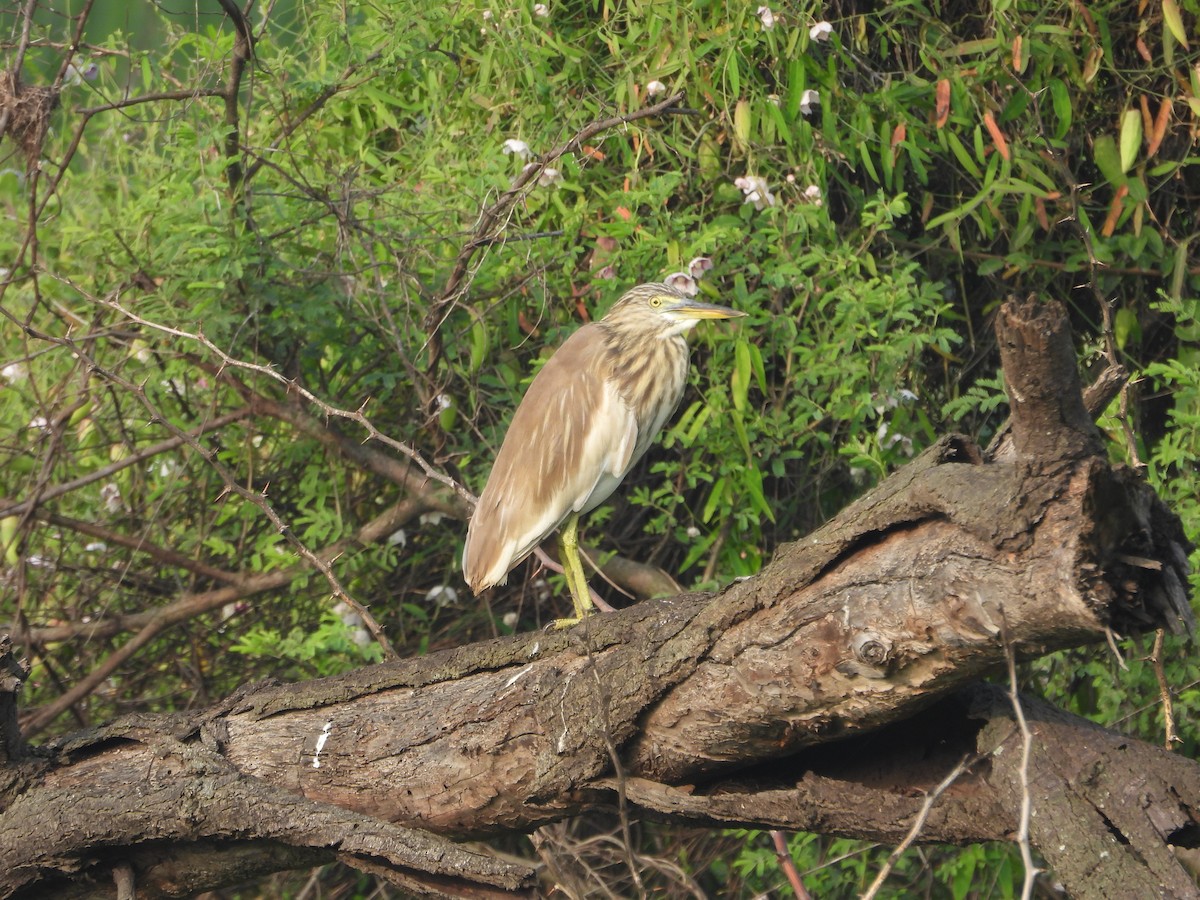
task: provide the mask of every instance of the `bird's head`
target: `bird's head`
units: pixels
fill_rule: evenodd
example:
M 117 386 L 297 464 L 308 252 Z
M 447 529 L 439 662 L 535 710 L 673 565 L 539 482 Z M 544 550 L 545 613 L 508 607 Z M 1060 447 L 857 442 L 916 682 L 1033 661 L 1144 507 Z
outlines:
M 665 338 L 684 333 L 704 319 L 724 319 L 740 317 L 747 314 L 732 308 L 700 301 L 665 283 L 646 283 L 631 288 L 618 300 L 603 318 L 603 322 L 625 331 L 637 331 L 649 336 Z

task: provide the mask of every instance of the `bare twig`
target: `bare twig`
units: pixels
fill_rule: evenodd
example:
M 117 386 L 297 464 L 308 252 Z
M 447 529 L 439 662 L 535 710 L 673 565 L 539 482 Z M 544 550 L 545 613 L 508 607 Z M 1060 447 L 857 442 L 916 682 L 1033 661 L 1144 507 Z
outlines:
M 1031 897 L 1036 877 L 1040 870 L 1034 864 L 1029 833 L 1032 810 L 1032 800 L 1029 784 L 1029 766 L 1032 749 L 1032 737 L 1019 696 L 1016 673 L 1015 652 L 1012 643 L 1005 637 L 1006 658 L 1009 678 L 1009 696 L 1022 738 L 1022 753 L 1020 769 L 1021 805 L 1017 840 L 1024 868 L 1024 876 L 1021 899 L 1027 900 Z
M 886 879 L 902 856 L 921 833 L 929 814 L 937 800 L 965 770 L 969 758 L 964 757 L 954 768 L 927 796 L 918 814 L 905 838 L 890 854 L 866 892 L 862 895 L 861 900 L 873 900 Z
M 1156 631 L 1152 652 L 1150 658 L 1158 684 L 1163 711 L 1165 733 L 1164 748 L 1170 751 L 1175 749 L 1175 745 L 1181 740 L 1177 734 L 1173 710 L 1173 703 L 1170 687 L 1165 674 L 1164 664 L 1162 655 L 1165 633 L 1165 629 L 1160 627 Z
M 788 849 L 786 836 L 782 830 L 771 830 L 770 834 L 779 864 L 786 876 L 797 900 L 811 900 L 810 895 L 804 886 L 794 861 Z

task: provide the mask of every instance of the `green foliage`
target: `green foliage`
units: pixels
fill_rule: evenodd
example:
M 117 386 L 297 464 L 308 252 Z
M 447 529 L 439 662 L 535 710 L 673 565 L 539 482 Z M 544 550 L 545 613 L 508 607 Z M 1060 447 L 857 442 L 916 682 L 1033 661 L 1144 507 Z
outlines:
M 881 898 L 931 897 L 941 900 L 1007 900 L 1020 895 L 1023 874 L 1018 850 L 1010 845 L 988 844 L 961 849 L 914 847 L 898 859 L 876 895 Z M 891 848 L 861 841 L 827 838 L 810 834 L 789 835 L 787 848 L 805 887 L 813 897 L 850 898 L 860 897 L 871 885 L 891 854 Z M 730 833 L 744 843 L 744 849 L 730 865 L 718 861 L 712 868 L 727 894 L 747 897 L 791 890 L 781 882 L 775 850 L 768 832 L 736 831 Z
M 289 676 L 302 679 L 338 674 L 382 659 L 382 650 L 361 627 L 340 617 L 332 610 L 322 614 L 319 625 L 315 628 L 294 627 L 286 636 L 276 630 L 257 625 L 244 633 L 229 649 L 233 652 L 252 656 L 270 658 L 291 664 Z

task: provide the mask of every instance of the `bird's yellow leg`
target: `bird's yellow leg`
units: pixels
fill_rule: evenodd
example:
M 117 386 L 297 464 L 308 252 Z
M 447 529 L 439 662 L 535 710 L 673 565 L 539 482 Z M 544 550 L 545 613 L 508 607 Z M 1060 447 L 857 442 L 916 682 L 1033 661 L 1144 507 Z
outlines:
M 567 627 L 576 623 L 594 610 L 581 558 L 579 554 L 577 533 L 578 515 L 573 513 L 565 522 L 559 534 L 561 563 L 568 587 L 572 595 L 575 617 L 571 619 L 560 619 L 555 622 L 555 627 Z

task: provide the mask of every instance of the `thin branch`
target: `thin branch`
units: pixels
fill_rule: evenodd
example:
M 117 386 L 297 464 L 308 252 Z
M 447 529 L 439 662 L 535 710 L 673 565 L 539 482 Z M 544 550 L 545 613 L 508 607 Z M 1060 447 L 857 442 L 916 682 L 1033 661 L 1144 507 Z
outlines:
M 785 874 L 797 900 L 812 900 L 803 883 L 787 845 L 786 835 L 781 830 L 770 830 L 770 834 L 775 850 L 778 863 Z
M 580 129 L 574 136 L 524 167 L 511 183 L 508 189 L 491 205 L 481 210 L 471 238 L 465 242 L 459 252 L 439 297 L 432 303 L 424 321 L 430 355 L 429 369 L 433 367 L 440 355 L 440 342 L 437 338 L 438 331 L 455 304 L 468 288 L 467 276 L 476 252 L 497 242 L 500 231 L 517 203 L 532 187 L 545 169 L 563 156 L 576 151 L 588 140 L 601 132 L 645 118 L 666 115 L 683 115 L 691 112 L 675 106 L 685 98 L 684 92 L 678 92 L 660 102 L 633 112 L 594 121 Z
M 200 436 L 246 418 L 251 414 L 250 408 L 242 408 L 210 420 L 195 428 L 146 447 L 139 451 L 72 480 L 47 487 L 30 498 L 16 502 L 0 503 L 0 517 L 23 514 L 56 498 L 107 478 L 127 468 L 193 441 Z
M 247 168 L 243 181 L 250 181 L 267 162 L 266 154 L 276 150 L 308 119 L 317 113 L 333 97 L 342 91 L 349 90 L 352 86 L 346 84 L 347 80 L 361 68 L 379 59 L 382 55 L 383 50 L 375 50 L 360 63 L 351 64 L 344 69 L 334 84 L 323 89 L 311 103 L 298 115 L 287 123 L 279 134 L 267 147 L 259 158 Z
M 1019 846 L 1024 868 L 1024 876 L 1021 899 L 1027 900 L 1031 897 L 1036 877 L 1040 870 L 1034 865 L 1029 834 L 1032 811 L 1032 800 L 1029 785 L 1029 766 L 1032 749 L 1032 735 L 1027 722 L 1018 692 L 1014 649 L 1011 641 L 1005 637 L 1006 658 L 1009 680 L 1009 696 L 1022 738 L 1022 753 L 1019 774 L 1021 789 L 1021 806 L 1017 842 Z
M 239 96 L 242 77 L 246 66 L 253 54 L 253 36 L 244 15 L 233 0 L 216 0 L 233 22 L 236 33 L 227 81 L 224 90 L 226 138 L 225 143 L 226 170 L 231 195 L 236 203 L 240 201 L 244 183 L 244 176 L 240 152 L 240 127 Z
M 124 632 L 138 630 L 160 619 L 170 626 L 256 594 L 285 587 L 293 581 L 310 573 L 309 565 L 299 564 L 256 575 L 235 574 L 236 581 L 228 586 L 194 594 L 187 593 L 165 606 L 126 615 L 101 618 L 87 623 L 81 622 L 21 629 L 14 623 L 2 626 L 33 645 L 81 639 L 86 640 L 108 637 Z M 408 499 L 394 505 L 353 534 L 317 551 L 320 557 L 331 562 L 354 547 L 376 543 L 419 514 L 422 508 Z
M 862 896 L 860 900 L 872 900 L 876 895 L 900 858 L 919 836 L 932 809 L 937 800 L 965 770 L 969 757 L 964 757 L 938 785 L 927 796 L 909 831 L 903 840 L 892 852 L 868 889 Z
M 53 525 L 96 538 L 106 543 L 124 547 L 147 555 L 165 565 L 176 567 L 208 579 L 227 584 L 238 584 L 247 577 L 240 573 L 220 569 L 197 560 L 190 556 L 152 543 L 143 536 L 130 536 L 93 523 L 55 514 L 40 513 L 34 516 Z
M 270 366 L 237 359 L 228 354 L 200 332 L 194 333 L 168 326 L 143 318 L 114 300 L 95 296 L 63 276 L 50 276 L 76 291 L 91 302 L 118 312 L 130 321 L 158 332 L 197 343 L 218 358 L 224 366 L 250 371 L 264 376 L 285 387 L 287 394 L 297 394 L 329 417 L 346 419 L 355 422 L 366 431 L 369 439 L 377 440 L 408 457 L 420 467 L 427 477 L 448 487 L 473 508 L 476 499 L 473 494 L 452 478 L 436 469 L 415 449 L 380 432 L 363 413 L 368 401 L 357 410 L 341 409 L 326 402 L 301 385 L 298 380 L 286 377 Z M 46 340 L 56 340 L 46 335 Z
M 298 565 L 243 578 L 240 583 L 197 594 L 187 594 L 172 603 L 151 612 L 124 617 L 125 625 L 140 624 L 138 632 L 62 695 L 32 713 L 23 724 L 23 734 L 29 737 L 41 731 L 63 712 L 89 695 L 138 651 L 171 626 L 201 614 L 264 591 L 282 588 L 311 570 L 308 565 Z M 352 536 L 336 542 L 321 552 L 321 567 L 327 569 L 330 562 L 355 545 L 373 542 L 394 530 L 396 521 L 407 514 L 407 504 L 400 503 L 367 524 Z M 70 626 L 31 630 L 20 637 L 33 643 L 103 633 L 103 621 L 86 626 Z M 354 606 L 343 594 L 340 599 Z M 369 615 L 362 621 L 368 626 Z
M 1164 743 L 1165 750 L 1173 751 L 1180 740 L 1176 729 L 1171 692 L 1165 673 L 1164 664 L 1162 655 L 1165 633 L 1165 629 L 1160 627 L 1156 631 L 1155 640 L 1150 658 L 1159 688 L 1163 711 L 1165 732 Z
M 76 113 L 89 118 L 95 115 L 105 112 L 125 109 L 142 104 L 165 101 L 183 101 L 206 97 L 225 97 L 225 89 L 215 88 L 197 88 L 193 89 L 150 93 L 115 101 L 97 106 L 80 108 L 76 109 Z

